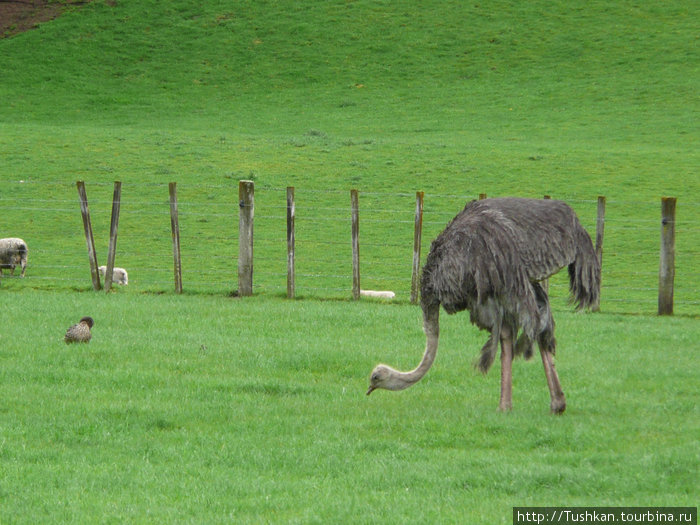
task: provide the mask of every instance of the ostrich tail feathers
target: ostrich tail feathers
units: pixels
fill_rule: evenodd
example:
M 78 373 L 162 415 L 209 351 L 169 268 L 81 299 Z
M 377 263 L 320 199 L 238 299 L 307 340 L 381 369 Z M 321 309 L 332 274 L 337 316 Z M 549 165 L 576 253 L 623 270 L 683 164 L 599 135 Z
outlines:
M 577 249 L 575 259 L 568 267 L 570 285 L 571 297 L 577 309 L 594 308 L 599 304 L 600 296 L 601 267 L 590 237 L 583 227 L 579 223 L 576 231 Z

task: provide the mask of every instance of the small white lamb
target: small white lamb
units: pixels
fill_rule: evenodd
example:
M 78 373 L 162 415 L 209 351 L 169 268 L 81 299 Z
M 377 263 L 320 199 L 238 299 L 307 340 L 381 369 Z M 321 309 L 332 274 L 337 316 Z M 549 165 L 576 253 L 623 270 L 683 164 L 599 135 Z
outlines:
M 124 285 L 128 285 L 128 274 L 126 270 L 118 267 L 113 268 L 112 282 L 117 284 Z M 98 269 L 103 280 L 106 274 L 106 266 L 99 266 Z
M 360 290 L 360 296 L 375 297 L 387 299 L 392 299 L 395 297 L 395 293 L 392 291 L 386 291 L 364 290 Z

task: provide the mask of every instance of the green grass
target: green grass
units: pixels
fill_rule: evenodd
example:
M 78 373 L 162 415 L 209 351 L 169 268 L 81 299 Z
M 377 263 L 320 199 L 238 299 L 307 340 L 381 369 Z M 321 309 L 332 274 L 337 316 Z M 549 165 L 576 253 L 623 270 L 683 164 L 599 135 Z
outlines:
M 274 298 L 230 299 L 211 296 L 189 297 L 10 292 L 5 313 L 10 320 L 1 336 L 2 519 L 4 523 L 71 522 L 271 522 L 508 523 L 513 505 L 695 505 L 698 465 L 698 396 L 692 345 L 699 335 L 696 320 L 557 312 L 559 343 L 558 367 L 570 405 L 564 417 L 550 416 L 547 388 L 539 361 L 515 363 L 514 412 L 498 414 L 498 369 L 485 377 L 470 368 L 484 337 L 469 325 L 466 316 L 443 317 L 441 349 L 434 368 L 421 384 L 403 393 L 377 392 L 366 398 L 368 372 L 380 360 L 408 369 L 418 363 L 424 342 L 417 308 L 363 302 L 283 301 Z M 88 346 L 65 346 L 62 332 L 74 319 L 70 312 L 92 314 L 97 321 Z
M 0 336 L 0 521 L 10 523 L 68 522 L 435 523 L 509 523 L 513 505 L 695 505 L 698 491 L 698 399 L 697 378 L 699 231 L 697 6 L 695 2 L 492 2 L 489 6 L 471 2 L 159 2 L 90 2 L 28 33 L 0 40 L 0 237 L 19 236 L 29 241 L 30 265 L 25 279 L 2 277 L 3 311 Z M 404 392 L 364 395 L 369 370 L 380 360 L 407 370 L 418 362 L 423 345 L 418 308 L 408 305 L 414 201 L 416 190 L 426 191 L 423 254 L 450 218 L 477 194 L 562 198 L 571 203 L 590 232 L 595 230 L 595 198 L 607 196 L 601 315 L 570 314 L 563 275 L 553 278 L 551 288 L 559 341 L 558 367 L 569 402 L 566 416 L 551 418 L 541 364 L 517 362 L 513 411 L 507 415 L 497 413 L 498 369 L 483 378 L 470 368 L 485 336 L 469 326 L 467 316 L 443 317 L 441 351 L 432 371 L 418 386 Z M 110 294 L 92 293 L 75 185 L 78 178 L 86 181 L 99 259 L 106 260 L 113 180 L 123 181 L 117 264 L 130 270 L 130 285 Z M 255 297 L 243 300 L 226 297 L 236 286 L 238 179 L 256 181 Z M 676 317 L 656 318 L 660 197 L 677 196 Z M 350 188 L 360 189 L 362 286 L 398 291 L 397 303 L 350 302 Z M 297 301 L 285 301 L 284 187 L 297 187 Z M 172 257 L 166 184 L 178 181 L 185 295 L 172 294 Z M 62 331 L 86 313 L 96 318 L 95 339 L 86 347 L 65 347 Z

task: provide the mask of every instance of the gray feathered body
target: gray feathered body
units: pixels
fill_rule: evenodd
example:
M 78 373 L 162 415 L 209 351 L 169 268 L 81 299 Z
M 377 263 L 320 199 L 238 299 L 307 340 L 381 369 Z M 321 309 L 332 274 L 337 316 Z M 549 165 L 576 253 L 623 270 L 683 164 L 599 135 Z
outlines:
M 562 201 L 513 198 L 497 198 L 469 202 L 433 242 L 423 272 L 421 286 L 421 301 L 424 311 L 436 310 L 441 304 L 448 314 L 469 310 L 472 323 L 492 333 L 483 349 L 479 367 L 484 373 L 492 364 L 503 327 L 507 327 L 514 336 L 521 332 L 515 351 L 530 357 L 534 340 L 546 351 L 555 352 L 554 325 L 547 294 L 539 283 L 564 267 L 568 267 L 572 299 L 579 309 L 597 304 L 600 284 L 600 267 L 590 237 L 571 208 Z

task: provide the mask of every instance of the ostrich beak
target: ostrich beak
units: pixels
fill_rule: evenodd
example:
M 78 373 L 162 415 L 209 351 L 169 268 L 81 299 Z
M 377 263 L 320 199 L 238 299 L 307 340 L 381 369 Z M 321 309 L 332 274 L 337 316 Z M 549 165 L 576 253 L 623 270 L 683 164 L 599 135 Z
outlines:
M 375 386 L 371 385 L 370 385 L 366 393 L 367 397 L 368 396 L 377 388 Z

